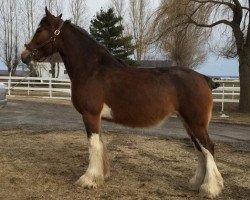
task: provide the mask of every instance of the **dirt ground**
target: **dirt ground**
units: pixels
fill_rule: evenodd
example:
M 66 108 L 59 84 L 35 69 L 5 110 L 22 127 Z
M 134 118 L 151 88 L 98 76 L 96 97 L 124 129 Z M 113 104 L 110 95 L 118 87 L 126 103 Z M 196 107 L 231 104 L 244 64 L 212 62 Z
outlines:
M 202 199 L 197 192 L 189 190 L 187 183 L 195 171 L 196 163 L 196 158 L 194 152 L 193 145 L 188 140 L 167 139 L 164 137 L 146 136 L 107 132 L 104 136 L 110 155 L 112 161 L 111 178 L 107 180 L 103 186 L 98 189 L 84 189 L 74 185 L 74 182 L 83 174 L 87 167 L 88 163 L 88 154 L 86 134 L 81 131 L 68 130 L 62 131 L 36 131 L 19 129 L 1 131 L 0 138 L 0 199 L 9 200 L 66 199 L 71 200 L 79 199 L 83 200 L 94 199 L 112 200 L 123 199 L 136 199 L 140 200 L 153 199 L 165 199 L 169 200 L 176 199 Z M 226 144 L 216 142 L 216 158 L 218 166 L 224 178 L 225 186 L 223 193 L 218 199 L 249 199 L 250 195 L 250 154 L 249 149 L 241 149 L 240 151 Z

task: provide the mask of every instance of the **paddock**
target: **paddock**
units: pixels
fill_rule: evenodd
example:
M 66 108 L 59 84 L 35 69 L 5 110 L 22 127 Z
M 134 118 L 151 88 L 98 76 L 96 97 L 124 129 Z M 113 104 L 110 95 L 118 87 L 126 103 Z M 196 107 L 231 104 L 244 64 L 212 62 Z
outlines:
M 84 189 L 73 184 L 86 169 L 88 165 L 88 156 L 87 139 L 80 117 L 69 103 L 55 101 L 51 103 L 47 103 L 43 100 L 34 101 L 10 100 L 8 106 L 0 112 L 0 148 L 0 174 L 1 178 L 0 199 L 131 199 L 201 199 L 198 193 L 189 189 L 187 182 L 194 172 L 196 161 L 192 144 L 179 126 L 176 118 L 171 118 L 162 129 L 151 129 L 147 132 L 143 130 L 135 130 L 117 127 L 105 122 L 103 127 L 104 137 L 112 160 L 111 177 L 102 187 L 92 190 Z M 225 181 L 225 188 L 222 194 L 216 199 L 248 199 L 250 191 L 249 180 L 250 164 L 249 132 L 250 126 L 237 126 L 212 123 L 212 136 L 216 141 L 216 153 L 215 157 Z M 222 129 L 229 130 L 237 130 L 240 137 L 234 140 L 230 137 L 223 140 L 216 136 L 216 129 L 220 133 Z M 160 134 L 161 130 L 167 130 L 166 135 Z M 172 131 L 176 133 L 171 135 Z M 14 124 L 11 120 L 16 121 Z

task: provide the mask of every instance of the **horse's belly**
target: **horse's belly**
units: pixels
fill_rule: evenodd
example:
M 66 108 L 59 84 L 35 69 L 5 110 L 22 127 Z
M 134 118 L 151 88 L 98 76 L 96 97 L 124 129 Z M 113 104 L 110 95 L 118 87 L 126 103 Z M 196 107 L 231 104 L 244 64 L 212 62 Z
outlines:
M 124 109 L 113 109 L 108 106 L 104 104 L 101 114 L 102 119 L 110 121 L 124 125 L 132 127 L 145 127 L 158 126 L 164 123 L 171 114 L 172 114 L 173 110 L 171 109 L 160 109 L 150 110 L 137 108 L 129 109 L 130 108 Z

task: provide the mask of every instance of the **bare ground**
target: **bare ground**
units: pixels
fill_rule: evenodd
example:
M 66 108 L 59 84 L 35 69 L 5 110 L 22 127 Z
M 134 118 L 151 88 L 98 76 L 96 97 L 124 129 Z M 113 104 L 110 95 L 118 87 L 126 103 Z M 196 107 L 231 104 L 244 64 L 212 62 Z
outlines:
M 1 131 L 0 137 L 0 199 L 8 200 L 11 199 L 19 200 L 26 199 L 30 200 L 43 199 L 85 199 L 101 199 L 105 200 L 120 199 L 138 199 L 142 200 L 151 199 L 192 199 L 197 200 L 201 198 L 197 192 L 189 190 L 187 183 L 195 171 L 196 161 L 192 144 L 186 140 L 170 140 L 163 137 L 145 136 L 116 133 L 106 133 L 104 137 L 109 151 L 112 162 L 111 177 L 107 180 L 103 186 L 98 189 L 85 189 L 75 186 L 74 182 L 83 174 L 87 167 L 88 163 L 88 154 L 86 134 L 81 131 L 42 131 L 20 130 L 16 129 Z M 250 158 L 248 149 L 239 151 L 228 145 L 221 143 L 216 143 L 216 158 L 218 166 L 225 180 L 225 188 L 222 195 L 217 199 L 249 199 L 250 195 Z

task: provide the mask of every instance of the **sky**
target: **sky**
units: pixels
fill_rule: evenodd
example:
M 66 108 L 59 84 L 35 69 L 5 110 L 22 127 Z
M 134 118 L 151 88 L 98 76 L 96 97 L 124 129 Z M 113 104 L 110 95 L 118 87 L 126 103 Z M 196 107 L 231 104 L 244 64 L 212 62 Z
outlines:
M 198 67 L 197 71 L 206 75 L 215 76 L 238 76 L 238 60 L 236 59 L 234 60 L 230 59 L 219 58 L 214 54 L 210 54 L 205 62 L 199 66 Z M 110 4 L 110 0 L 87 0 L 87 3 L 89 15 L 89 20 L 95 16 L 96 12 L 100 10 L 102 8 L 107 8 Z M 154 6 L 158 6 L 159 0 L 152 0 Z M 3 68 L 1 62 L 0 63 L 0 69 Z M 67 18 L 67 15 L 62 15 Z M 124 0 L 127 1 L 129 0 Z

